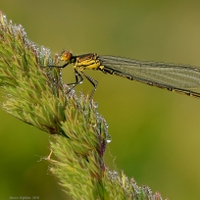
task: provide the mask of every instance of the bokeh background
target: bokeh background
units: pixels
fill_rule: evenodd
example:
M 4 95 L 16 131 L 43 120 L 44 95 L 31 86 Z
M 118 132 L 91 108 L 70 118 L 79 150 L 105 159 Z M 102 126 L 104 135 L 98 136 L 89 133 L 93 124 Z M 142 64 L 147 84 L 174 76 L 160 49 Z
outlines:
M 65 49 L 77 54 L 93 52 L 103 55 L 113 55 L 136 59 L 188 64 L 200 66 L 200 1 L 172 0 L 165 1 L 147 0 L 111 1 L 78 0 L 74 1 L 64 0 L 45 0 L 41 1 L 21 0 L 1 0 L 0 8 L 13 22 L 22 24 L 27 32 L 29 38 L 36 43 L 50 48 L 53 53 L 60 52 Z M 172 199 L 200 199 L 200 100 L 127 80 L 122 78 L 106 75 L 100 72 L 88 71 L 89 74 L 99 81 L 98 88 L 93 99 L 98 103 L 99 112 L 106 118 L 112 139 L 107 150 L 105 162 L 111 169 L 122 170 L 130 177 L 134 177 L 139 185 L 147 184 L 154 192 L 159 191 L 165 197 Z M 36 196 L 43 200 L 69 199 L 57 184 L 57 180 L 48 172 L 48 164 L 40 159 L 49 154 L 49 135 L 19 121 L 0 109 L 0 199 L 8 199 L 21 196 Z M 82 91 L 86 94 L 91 91 L 92 86 L 86 81 L 76 88 L 77 92 Z M 74 79 L 72 67 L 68 67 L 63 73 L 66 82 L 72 82 Z M 2 92 L 0 99 L 3 103 Z

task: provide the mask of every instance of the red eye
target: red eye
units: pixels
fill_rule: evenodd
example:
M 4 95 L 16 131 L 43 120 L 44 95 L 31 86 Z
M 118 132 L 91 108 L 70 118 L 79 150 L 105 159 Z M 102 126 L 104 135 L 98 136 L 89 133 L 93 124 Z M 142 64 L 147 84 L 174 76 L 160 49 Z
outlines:
M 61 56 L 60 59 L 62 61 L 69 61 L 71 59 L 72 55 L 69 51 L 64 51 Z

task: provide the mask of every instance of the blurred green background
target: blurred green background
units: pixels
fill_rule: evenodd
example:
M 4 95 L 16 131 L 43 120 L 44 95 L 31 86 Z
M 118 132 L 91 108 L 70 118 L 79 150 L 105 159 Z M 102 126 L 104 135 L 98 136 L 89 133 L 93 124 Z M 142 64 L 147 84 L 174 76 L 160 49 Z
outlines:
M 1 0 L 0 8 L 13 22 L 22 24 L 27 32 L 29 38 L 36 43 L 50 48 L 53 53 L 60 52 L 64 49 L 69 50 L 76 54 L 93 52 L 103 55 L 113 55 L 142 60 L 148 60 L 187 64 L 200 66 L 200 1 L 188 1 L 184 0 L 170 1 L 149 1 L 145 0 L 125 1 L 107 1 L 103 0 L 99 1 L 79 0 L 73 1 L 65 0 L 49 1 L 13 0 Z M 200 199 L 200 158 L 199 154 L 200 148 L 200 100 L 194 98 L 181 95 L 127 80 L 122 78 L 106 75 L 100 72 L 88 71 L 89 74 L 99 81 L 98 88 L 93 99 L 98 103 L 99 112 L 106 118 L 112 138 L 106 153 L 106 163 L 111 169 L 122 170 L 130 177 L 134 177 L 139 185 L 147 184 L 154 192 L 159 191 L 165 197 L 172 199 Z M 36 196 L 43 200 L 68 199 L 66 195 L 57 184 L 57 180 L 48 172 L 48 164 L 44 161 L 40 161 L 41 157 L 47 156 L 49 152 L 48 144 L 49 135 L 19 121 L 10 116 L 0 109 L 1 122 L 0 129 L 0 192 L 0 199 L 7 199 L 18 196 Z M 72 67 L 68 67 L 63 73 L 66 83 L 74 80 Z M 75 89 L 86 93 L 92 90 L 92 86 L 86 81 Z M 2 103 L 4 93 L 0 94 Z

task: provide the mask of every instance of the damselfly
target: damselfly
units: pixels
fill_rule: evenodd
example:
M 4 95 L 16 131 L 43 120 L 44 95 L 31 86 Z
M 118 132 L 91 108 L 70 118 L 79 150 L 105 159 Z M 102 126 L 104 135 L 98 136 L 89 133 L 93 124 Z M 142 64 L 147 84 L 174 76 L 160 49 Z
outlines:
M 60 57 L 60 61 L 64 61 L 64 65 L 55 67 L 64 68 L 71 63 L 74 64 L 75 79 L 76 81 L 72 84 L 72 88 L 79 84 L 83 81 L 83 77 L 90 81 L 93 86 L 94 87 L 92 91 L 91 96 L 92 97 L 97 87 L 98 82 L 95 79 L 84 73 L 84 70 L 89 69 L 102 71 L 103 73 L 108 74 L 124 77 L 130 80 L 135 80 L 149 85 L 167 89 L 167 90 L 185 94 L 189 96 L 200 97 L 200 93 L 194 90 L 200 88 L 200 68 L 186 65 L 179 65 L 163 63 L 151 62 L 147 62 L 118 57 L 112 56 L 101 56 L 94 53 L 90 53 L 76 56 L 72 55 L 69 51 L 64 51 Z

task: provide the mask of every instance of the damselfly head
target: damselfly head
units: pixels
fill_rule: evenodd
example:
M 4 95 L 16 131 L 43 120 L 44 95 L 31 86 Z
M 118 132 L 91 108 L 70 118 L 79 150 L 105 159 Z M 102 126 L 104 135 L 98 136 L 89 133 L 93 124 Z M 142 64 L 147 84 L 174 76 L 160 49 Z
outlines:
M 72 53 L 68 51 L 64 51 L 64 53 L 63 51 L 60 57 L 60 61 L 64 61 L 65 62 L 70 63 L 72 58 Z

